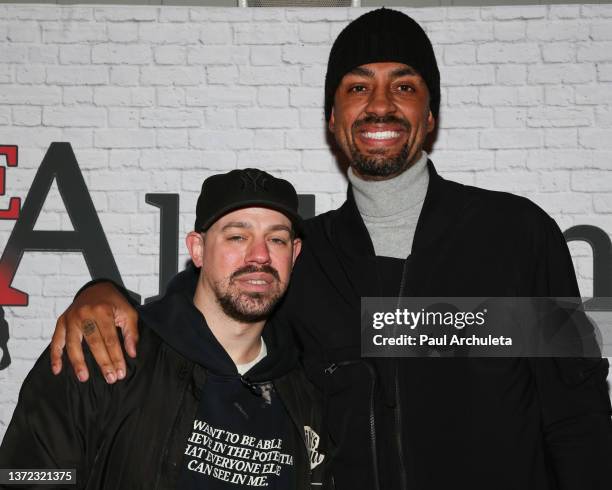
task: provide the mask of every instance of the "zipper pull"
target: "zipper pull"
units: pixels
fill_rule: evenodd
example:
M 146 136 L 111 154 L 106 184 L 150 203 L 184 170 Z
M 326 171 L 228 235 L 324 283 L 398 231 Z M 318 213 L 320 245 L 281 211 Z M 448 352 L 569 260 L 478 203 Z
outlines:
M 331 365 L 327 367 L 324 371 L 326 374 L 330 374 L 330 375 L 334 373 L 338 367 L 338 365 L 334 363 L 331 364 Z
M 260 392 L 256 384 L 255 383 L 251 383 L 248 379 L 242 376 L 240 376 L 240 380 L 244 386 L 245 385 L 253 394 L 260 396 Z

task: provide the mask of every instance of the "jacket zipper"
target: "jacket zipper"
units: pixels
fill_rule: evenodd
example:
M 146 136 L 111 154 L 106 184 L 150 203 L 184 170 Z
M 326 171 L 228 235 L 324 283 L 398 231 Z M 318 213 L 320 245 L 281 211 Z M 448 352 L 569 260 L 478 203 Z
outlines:
M 394 372 L 395 382 L 395 391 L 396 405 L 394 409 L 395 414 L 396 434 L 397 451 L 400 475 L 400 486 L 401 490 L 407 490 L 407 476 L 404 458 L 402 439 L 402 426 L 401 403 L 399 373 L 399 361 L 395 359 L 395 368 Z M 405 292 L 408 268 L 411 261 L 411 254 L 405 260 L 402 270 L 402 274 L 399 291 L 398 290 L 397 307 L 399 309 L 401 305 L 401 300 Z
M 407 490 L 407 479 L 406 470 L 404 462 L 403 446 L 402 441 L 402 429 L 401 406 L 399 378 L 399 362 L 395 360 L 395 386 L 396 406 L 394 410 L 395 414 L 396 430 L 396 438 L 398 454 L 400 475 L 400 488 L 403 490 Z
M 364 363 L 368 369 L 372 381 L 370 393 L 369 410 L 370 434 L 372 464 L 374 476 L 374 490 L 380 490 L 378 465 L 377 460 L 377 449 L 376 422 L 374 400 L 376 384 L 376 374 L 372 365 L 368 362 L 364 360 L 358 360 L 354 361 L 344 361 L 336 363 L 333 363 L 323 371 L 327 374 L 332 374 L 340 367 L 352 364 L 360 363 Z

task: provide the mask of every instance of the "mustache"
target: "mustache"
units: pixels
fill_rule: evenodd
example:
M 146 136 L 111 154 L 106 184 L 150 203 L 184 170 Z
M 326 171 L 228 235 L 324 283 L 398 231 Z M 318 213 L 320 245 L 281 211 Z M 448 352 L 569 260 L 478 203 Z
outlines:
M 245 274 L 254 273 L 267 273 L 273 276 L 276 280 L 280 282 L 280 277 L 278 271 L 270 265 L 265 265 L 258 267 L 254 265 L 248 265 L 236 270 L 230 277 L 230 282 L 234 281 L 238 277 Z
M 410 123 L 404 119 L 398 117 L 393 115 L 378 116 L 370 115 L 354 122 L 352 127 L 354 131 L 358 129 L 362 126 L 368 124 L 395 124 L 399 125 L 408 130 L 411 128 Z

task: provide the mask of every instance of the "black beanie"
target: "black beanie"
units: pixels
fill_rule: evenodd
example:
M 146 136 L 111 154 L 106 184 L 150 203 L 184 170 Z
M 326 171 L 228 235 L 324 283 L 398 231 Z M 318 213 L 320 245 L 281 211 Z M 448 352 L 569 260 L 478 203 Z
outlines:
M 427 85 L 430 95 L 430 110 L 437 121 L 440 101 L 440 76 L 433 48 L 429 39 L 419 24 L 408 16 L 398 11 L 382 8 L 364 14 L 346 26 L 338 36 L 332 47 L 329 58 L 325 83 L 325 115 L 327 122 L 330 119 L 336 90 L 343 76 L 356 67 L 370 63 L 385 62 L 398 62 L 411 66 L 419 73 Z

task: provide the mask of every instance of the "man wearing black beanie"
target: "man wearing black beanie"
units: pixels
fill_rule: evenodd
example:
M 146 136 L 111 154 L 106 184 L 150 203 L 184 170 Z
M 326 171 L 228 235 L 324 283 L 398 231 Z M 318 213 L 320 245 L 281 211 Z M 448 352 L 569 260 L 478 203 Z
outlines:
M 423 148 L 439 117 L 440 78 L 432 45 L 420 25 L 402 13 L 381 8 L 357 18 L 341 32 L 331 50 L 325 84 L 325 113 L 329 128 L 350 164 L 348 198 L 340 208 L 304 222 L 304 247 L 293 273 L 291 286 L 275 318 L 292 326 L 300 342 L 308 375 L 325 394 L 327 427 L 337 447 L 332 461 L 335 486 L 340 489 L 446 490 L 450 489 L 543 490 L 591 490 L 612 488 L 612 436 L 611 409 L 606 383 L 608 364 L 605 359 L 497 358 L 362 358 L 360 349 L 361 297 L 578 297 L 579 292 L 567 245 L 556 223 L 533 203 L 517 196 L 466 186 L 440 178 Z M 61 352 L 66 324 L 73 339 L 69 351 L 79 352 L 80 326 L 92 305 L 110 304 L 121 313 L 129 310 L 120 294 L 104 297 L 92 287 L 79 296 L 71 308 L 59 319 L 54 348 Z M 112 361 L 122 367 L 122 358 L 112 346 L 99 353 L 104 373 L 115 373 Z M 175 284 L 187 283 L 193 272 L 188 270 L 178 275 Z M 77 356 L 72 356 L 76 372 L 87 372 Z M 137 331 L 132 323 L 123 329 L 133 337 Z
M 440 76 L 433 48 L 429 39 L 419 24 L 411 18 L 399 12 L 383 8 L 363 15 L 348 25 L 338 36 L 331 49 L 325 81 L 325 119 L 330 120 L 336 90 L 344 75 L 357 66 L 382 62 L 398 62 L 410 66 L 418 72 L 427 86 L 430 96 L 430 106 L 434 119 L 438 118 L 440 99 Z

